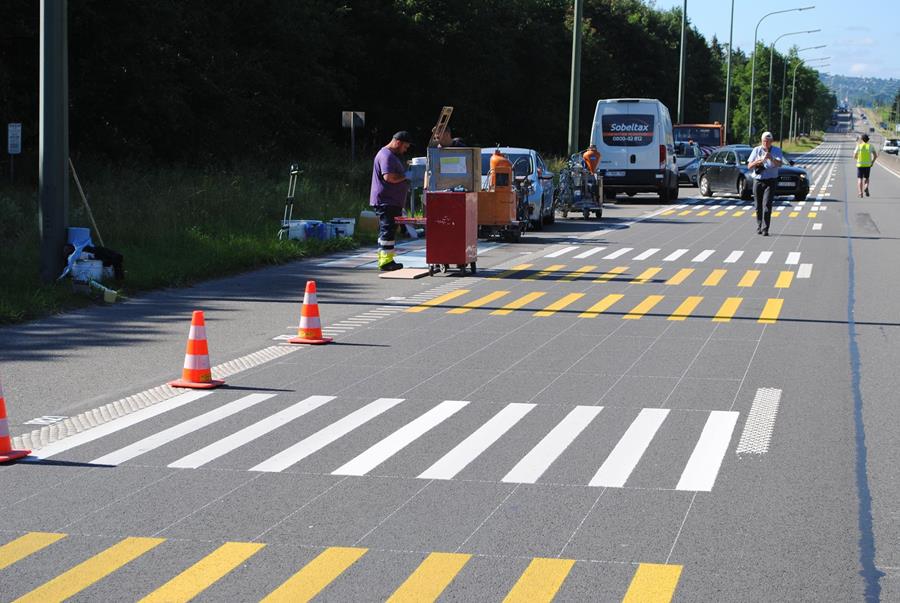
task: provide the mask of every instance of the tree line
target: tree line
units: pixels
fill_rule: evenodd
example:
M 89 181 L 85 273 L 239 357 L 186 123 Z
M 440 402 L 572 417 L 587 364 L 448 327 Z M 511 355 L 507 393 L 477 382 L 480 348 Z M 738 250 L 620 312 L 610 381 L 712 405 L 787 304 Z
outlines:
M 451 129 L 472 144 L 529 146 L 560 155 L 566 148 L 573 18 L 572 0 L 191 0 L 116 0 L 80 0 L 68 3 L 70 153 L 119 161 L 146 161 L 154 164 L 228 162 L 253 158 L 283 162 L 286 157 L 338 157 L 349 145 L 349 132 L 341 127 L 341 110 L 366 111 L 366 125 L 358 134 L 358 144 L 367 151 L 382 145 L 396 130 L 410 130 L 424 145 L 442 105 L 455 106 Z M 681 16 L 679 9 L 661 10 L 640 0 L 585 0 L 583 18 L 580 144 L 587 145 L 596 101 L 605 97 L 657 97 L 676 115 Z M 40 3 L 34 0 L 4 0 L 0 5 L 0 91 L 3 122 L 23 122 L 23 151 L 37 163 Z M 684 122 L 708 122 L 711 104 L 724 102 L 727 46 L 690 28 L 686 37 Z M 764 40 L 757 48 L 754 126 L 777 132 L 783 90 L 789 105 L 796 52 L 773 55 L 773 117 L 768 116 L 769 48 Z M 746 52 L 732 52 L 730 140 L 747 142 L 751 64 Z M 836 101 L 811 68 L 797 68 L 795 107 L 802 108 L 805 122 L 825 126 Z

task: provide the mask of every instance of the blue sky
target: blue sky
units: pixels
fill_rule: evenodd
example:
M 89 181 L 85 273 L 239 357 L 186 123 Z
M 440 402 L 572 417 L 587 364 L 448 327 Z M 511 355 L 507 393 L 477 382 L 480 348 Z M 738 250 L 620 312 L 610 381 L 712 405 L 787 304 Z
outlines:
M 811 10 L 774 15 L 766 18 L 759 27 L 759 39 L 769 43 L 780 35 L 794 31 L 821 29 L 820 33 L 787 36 L 778 41 L 776 49 L 783 52 L 795 45 L 801 48 L 828 44 L 826 48 L 804 52 L 802 56 L 809 58 L 831 56 L 822 72 L 861 77 L 900 78 L 900 0 L 870 0 L 859 2 L 840 0 L 734 0 L 734 27 L 733 40 L 735 47 L 749 52 L 753 44 L 754 29 L 762 16 L 773 11 L 809 6 L 816 6 Z M 731 0 L 687 0 L 687 13 L 690 23 L 709 40 L 715 35 L 724 44 L 728 43 L 731 6 Z M 683 6 L 683 0 L 647 0 L 661 9 Z

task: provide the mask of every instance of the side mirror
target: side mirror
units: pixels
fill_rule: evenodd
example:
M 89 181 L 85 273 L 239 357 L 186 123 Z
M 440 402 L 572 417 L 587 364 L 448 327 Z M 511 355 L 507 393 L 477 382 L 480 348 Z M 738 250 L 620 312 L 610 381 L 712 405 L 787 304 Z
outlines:
M 789 160 L 789 162 L 788 162 L 790 166 L 794 166 L 795 165 L 795 161 L 793 160 Z

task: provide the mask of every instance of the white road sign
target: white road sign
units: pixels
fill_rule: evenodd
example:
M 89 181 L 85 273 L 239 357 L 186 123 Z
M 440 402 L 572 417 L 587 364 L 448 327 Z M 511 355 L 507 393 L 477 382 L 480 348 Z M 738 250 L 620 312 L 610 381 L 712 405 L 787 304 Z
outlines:
M 21 153 L 21 123 L 8 123 L 8 154 L 13 155 Z

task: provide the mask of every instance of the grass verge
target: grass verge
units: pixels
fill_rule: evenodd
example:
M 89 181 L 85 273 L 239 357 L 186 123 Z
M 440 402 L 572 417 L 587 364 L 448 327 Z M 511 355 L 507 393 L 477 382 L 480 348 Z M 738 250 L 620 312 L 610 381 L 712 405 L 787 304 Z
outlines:
M 825 136 L 815 132 L 809 137 L 805 137 L 784 141 L 782 141 L 779 145 L 783 152 L 795 154 L 801 154 L 813 149 L 823 142 Z

